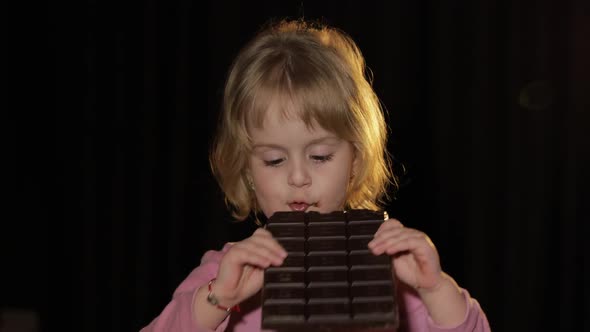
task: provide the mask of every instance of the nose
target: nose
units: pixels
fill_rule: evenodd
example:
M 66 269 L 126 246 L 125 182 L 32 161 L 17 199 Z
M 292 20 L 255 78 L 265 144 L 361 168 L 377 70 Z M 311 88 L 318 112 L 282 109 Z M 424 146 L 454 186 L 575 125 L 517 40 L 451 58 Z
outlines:
M 304 162 L 300 161 L 294 161 L 291 165 L 289 172 L 288 179 L 288 184 L 295 187 L 302 187 L 307 186 L 311 184 L 311 176 L 307 166 Z

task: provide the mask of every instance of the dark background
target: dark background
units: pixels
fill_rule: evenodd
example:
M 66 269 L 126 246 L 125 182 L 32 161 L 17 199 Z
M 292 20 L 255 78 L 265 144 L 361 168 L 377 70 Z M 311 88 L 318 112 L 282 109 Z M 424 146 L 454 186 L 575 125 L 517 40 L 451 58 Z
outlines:
M 589 102 L 590 14 L 588 1 L 265 1 L 233 2 L 221 1 L 179 1 L 112 4 L 90 1 L 73 6 L 60 3 L 46 6 L 40 16 L 41 27 L 29 31 L 43 40 L 24 56 L 37 74 L 26 76 L 26 93 L 15 129 L 17 176 L 8 179 L 17 186 L 8 203 L 17 212 L 2 222 L 14 232 L 3 232 L 3 283 L 0 306 L 3 310 L 24 309 L 37 313 L 42 331 L 137 331 L 150 322 L 167 304 L 176 286 L 197 266 L 204 251 L 246 237 L 254 228 L 253 222 L 232 223 L 217 186 L 209 171 L 208 151 L 217 118 L 226 71 L 237 52 L 265 21 L 283 17 L 317 19 L 345 30 L 357 41 L 374 76 L 374 86 L 386 109 L 391 134 L 389 144 L 403 186 L 386 208 L 391 216 L 430 235 L 440 252 L 443 268 L 482 305 L 494 331 L 579 330 L 589 329 L 588 216 L 581 211 L 588 202 Z

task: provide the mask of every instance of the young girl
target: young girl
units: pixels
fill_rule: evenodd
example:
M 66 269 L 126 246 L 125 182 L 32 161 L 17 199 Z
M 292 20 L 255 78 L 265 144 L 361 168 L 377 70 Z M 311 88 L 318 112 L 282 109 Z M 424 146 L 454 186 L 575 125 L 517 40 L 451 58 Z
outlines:
M 211 154 L 211 165 L 235 217 L 243 220 L 251 213 L 262 213 L 269 218 L 276 211 L 318 211 L 324 213 L 340 210 L 363 208 L 378 209 L 378 203 L 385 193 L 387 184 L 393 181 L 386 152 L 386 127 L 379 101 L 366 78 L 364 60 L 354 41 L 340 30 L 299 20 L 280 22 L 259 33 L 239 54 L 231 68 L 224 92 L 223 112 L 217 138 Z M 259 331 L 261 327 L 260 291 L 263 284 L 263 270 L 271 266 L 280 266 L 288 254 L 265 228 L 259 228 L 249 238 L 237 243 L 226 244 L 221 251 L 209 251 L 203 256 L 201 264 L 177 288 L 170 303 L 143 331 Z M 442 271 L 436 249 L 426 234 L 403 226 L 398 220 L 390 219 L 383 223 L 368 246 L 374 255 L 390 255 L 397 278 L 401 321 L 400 331 L 489 331 L 488 322 L 478 303 L 448 275 Z

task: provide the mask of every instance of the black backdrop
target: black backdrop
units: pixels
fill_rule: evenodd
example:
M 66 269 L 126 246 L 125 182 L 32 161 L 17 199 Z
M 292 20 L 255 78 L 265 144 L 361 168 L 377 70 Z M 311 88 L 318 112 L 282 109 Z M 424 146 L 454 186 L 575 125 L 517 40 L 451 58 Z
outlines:
M 317 19 L 344 29 L 358 42 L 374 75 L 374 87 L 385 105 L 391 134 L 389 148 L 398 166 L 403 186 L 387 207 L 389 214 L 429 234 L 440 251 L 443 267 L 482 304 L 494 331 L 581 330 L 589 328 L 587 216 L 581 210 L 588 201 L 588 140 L 589 14 L 587 1 L 259 1 L 238 3 L 219 0 L 206 2 L 179 1 L 115 4 L 88 2 L 76 6 L 52 4 L 46 8 L 45 25 L 37 32 L 47 37 L 31 57 L 50 74 L 31 80 L 27 102 L 37 105 L 21 115 L 17 128 L 17 176 L 15 236 L 2 236 L 16 248 L 5 252 L 11 273 L 0 298 L 2 307 L 32 309 L 39 313 L 43 331 L 138 331 L 164 308 L 176 287 L 198 263 L 204 251 L 246 237 L 254 228 L 252 222 L 232 223 L 208 166 L 207 154 L 217 116 L 225 73 L 237 51 L 259 26 L 272 17 L 302 17 Z

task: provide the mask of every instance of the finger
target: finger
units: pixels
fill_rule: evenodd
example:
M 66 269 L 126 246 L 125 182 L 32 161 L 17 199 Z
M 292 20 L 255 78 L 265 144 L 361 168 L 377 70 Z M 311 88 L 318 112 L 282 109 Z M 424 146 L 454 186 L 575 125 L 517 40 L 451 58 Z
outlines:
M 283 260 L 287 256 L 287 252 L 272 235 L 269 231 L 259 228 L 253 235 L 250 239 L 262 245 L 266 246 L 271 250 L 277 253 Z M 259 242 L 264 241 L 266 242 Z
M 392 229 L 400 228 L 404 227 L 402 223 L 398 220 L 394 219 L 388 219 L 387 221 L 383 222 L 375 233 L 375 236 L 377 236 L 381 233 Z
M 276 243 L 273 239 L 258 239 L 252 238 L 240 243 L 238 248 L 242 248 L 250 252 L 255 254 L 266 258 L 273 265 L 281 265 L 283 261 L 286 256 L 282 254 L 282 250 Z
M 425 234 L 417 232 L 406 237 L 402 237 L 391 242 L 387 243 L 379 249 L 384 250 L 384 252 L 389 255 L 393 255 L 400 252 L 406 251 L 410 251 L 418 260 L 422 260 L 428 256 L 434 256 L 435 254 L 432 243 Z M 433 254 L 431 255 L 427 254 L 430 252 Z
M 370 248 L 375 254 L 379 254 L 386 253 L 391 254 L 390 248 L 397 248 L 401 242 L 406 241 L 413 238 L 418 239 L 423 238 L 424 234 L 418 231 L 410 229 L 397 232 L 388 237 L 384 237 L 374 243 Z M 400 248 L 398 251 L 403 251 Z M 404 250 L 410 250 L 408 249 L 402 249 Z
M 258 267 L 263 269 L 268 267 L 276 261 L 276 259 L 274 256 L 270 255 L 264 250 L 257 250 L 255 246 L 240 242 L 234 245 L 230 251 L 226 254 L 233 264 L 238 266 L 251 265 Z
M 252 236 L 256 236 L 272 238 L 272 233 L 267 230 L 263 228 L 258 228 L 253 234 Z
M 263 269 L 271 264 L 265 258 L 251 254 L 246 250 L 241 250 L 241 249 L 234 252 L 228 252 L 222 261 L 217 275 L 216 282 L 221 288 L 232 292 L 238 289 L 239 285 L 250 279 L 250 276 L 258 271 L 262 274 Z
M 367 244 L 370 249 L 376 249 L 383 246 L 385 242 L 390 242 L 401 239 L 401 238 L 409 236 L 412 234 L 421 233 L 415 229 L 400 227 L 395 228 L 391 228 L 383 231 L 378 234 Z
M 275 238 L 271 237 L 261 236 L 253 236 L 247 240 L 259 246 L 266 248 L 282 259 L 286 257 L 288 253 Z
M 402 227 L 398 227 L 394 226 L 388 228 L 382 229 L 375 233 L 374 237 L 372 241 L 380 242 L 383 240 L 401 233 L 409 232 L 410 231 L 414 231 L 413 229 L 409 228 Z
M 287 256 L 287 252 L 279 243 L 274 237 L 270 236 L 271 237 L 264 235 L 254 235 L 248 239 L 246 240 L 255 242 L 260 245 L 262 245 L 277 253 L 279 256 L 283 257 L 283 258 Z
M 264 271 L 253 267 L 247 267 L 244 271 L 243 277 L 239 284 L 244 285 L 243 291 L 247 298 L 252 295 L 262 288 L 264 279 L 263 277 Z

